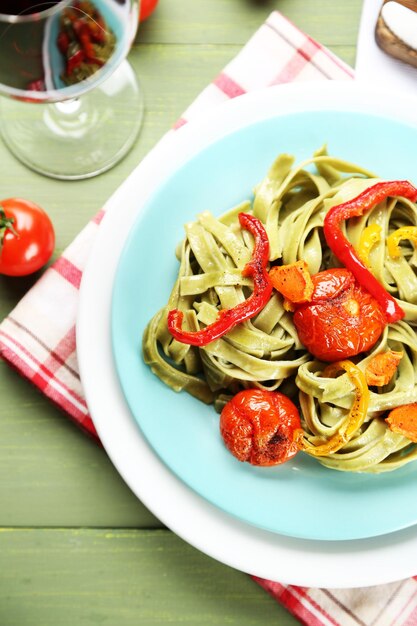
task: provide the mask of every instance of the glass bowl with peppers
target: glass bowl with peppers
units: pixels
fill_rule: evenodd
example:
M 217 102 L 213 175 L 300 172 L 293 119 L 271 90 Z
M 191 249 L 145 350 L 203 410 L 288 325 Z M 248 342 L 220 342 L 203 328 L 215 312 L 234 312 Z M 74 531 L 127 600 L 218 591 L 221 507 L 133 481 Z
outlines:
M 143 109 L 143 96 L 136 77 L 126 59 L 139 24 L 139 0 L 3 0 L 0 9 L 0 55 L 3 61 L 0 67 L 0 94 L 7 97 L 0 98 L 0 129 L 5 143 L 20 160 L 36 171 L 59 179 L 74 179 L 90 177 L 108 169 L 121 159 L 133 144 L 141 125 Z

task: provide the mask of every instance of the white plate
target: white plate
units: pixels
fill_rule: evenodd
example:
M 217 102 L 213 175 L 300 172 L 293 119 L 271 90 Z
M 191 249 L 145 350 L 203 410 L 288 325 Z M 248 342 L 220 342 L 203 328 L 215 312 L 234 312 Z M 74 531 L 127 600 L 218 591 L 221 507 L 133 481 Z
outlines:
M 349 82 L 339 83 L 330 81 L 319 83 L 301 83 L 275 87 L 230 101 L 204 117 L 167 136 L 138 167 L 108 202 L 106 215 L 101 226 L 82 280 L 77 328 L 77 346 L 81 375 L 89 407 L 100 437 L 112 461 L 130 488 L 160 520 L 186 541 L 217 560 L 243 571 L 265 578 L 303 586 L 346 587 L 373 585 L 400 579 L 415 574 L 417 550 L 417 527 L 377 538 L 342 542 L 298 540 L 264 531 L 238 521 L 212 506 L 175 477 L 148 446 L 128 408 L 120 388 L 114 366 L 111 347 L 110 320 L 113 281 L 119 257 L 132 224 L 149 197 L 167 175 L 196 152 L 220 137 L 249 123 L 277 115 L 306 110 L 306 102 L 309 110 L 350 110 L 377 114 L 417 123 L 416 103 L 407 98 L 361 87 Z

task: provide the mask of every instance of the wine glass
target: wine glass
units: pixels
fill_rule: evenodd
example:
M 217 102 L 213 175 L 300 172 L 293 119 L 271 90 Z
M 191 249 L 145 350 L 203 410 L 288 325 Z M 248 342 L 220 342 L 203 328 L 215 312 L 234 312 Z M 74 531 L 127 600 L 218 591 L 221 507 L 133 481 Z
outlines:
M 90 177 L 109 169 L 123 157 L 134 143 L 141 125 L 143 113 L 143 96 L 135 75 L 126 59 L 137 29 L 139 20 L 139 0 L 0 0 L 0 95 L 9 97 L 0 97 L 0 131 L 6 144 L 15 156 L 35 171 L 58 179 L 77 179 Z

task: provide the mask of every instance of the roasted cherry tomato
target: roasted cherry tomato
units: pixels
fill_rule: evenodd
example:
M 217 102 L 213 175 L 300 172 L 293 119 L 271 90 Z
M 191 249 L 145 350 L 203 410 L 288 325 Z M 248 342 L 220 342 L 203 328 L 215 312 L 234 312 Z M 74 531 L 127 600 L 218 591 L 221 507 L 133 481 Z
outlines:
M 294 440 L 296 431 L 301 428 L 300 417 L 297 409 L 290 399 L 279 392 L 250 389 L 237 393 L 223 408 L 220 419 L 220 431 L 227 448 L 238 460 L 261 466 L 269 466 L 283 463 L 293 457 L 297 453 L 298 448 Z
M 21 276 L 31 274 L 45 265 L 53 253 L 55 241 L 54 229 L 50 219 L 43 209 L 34 203 L 20 198 L 11 198 L 0 201 L 0 274 L 12 276 Z
M 356 281 L 350 270 L 336 268 L 321 272 L 313 276 L 314 290 L 310 302 L 302 305 L 297 305 L 293 318 L 300 340 L 311 354 L 320 360 L 330 362 L 345 359 L 370 349 L 376 342 L 380 336 L 386 324 L 385 317 L 375 298 Z
M 139 21 L 141 22 L 145 20 L 149 17 L 156 7 L 158 0 L 141 0 L 140 5 L 140 12 Z

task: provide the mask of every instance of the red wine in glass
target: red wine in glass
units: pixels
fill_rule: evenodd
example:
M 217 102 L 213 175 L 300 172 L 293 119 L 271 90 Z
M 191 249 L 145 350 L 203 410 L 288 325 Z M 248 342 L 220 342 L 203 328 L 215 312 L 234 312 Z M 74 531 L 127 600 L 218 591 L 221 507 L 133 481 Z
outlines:
M 0 90 L 7 91 L 14 97 L 44 101 L 58 101 L 81 93 L 114 69 L 126 55 L 131 45 L 132 22 L 138 22 L 134 4 L 117 0 L 1 0 L 0 5 Z M 41 92 L 29 94 L 25 92 Z
M 118 161 L 132 144 L 132 137 L 136 137 L 143 110 L 142 98 L 136 81 L 125 61 L 137 29 L 139 11 L 138 0 L 0 0 L 0 94 L 11 97 L 12 103 L 0 97 L 0 112 L 3 118 L 0 128 L 5 142 L 18 158 L 41 173 L 61 178 L 77 178 L 91 176 L 111 167 L 110 160 L 105 155 L 115 150 Z M 56 103 L 55 108 L 24 114 L 19 120 L 16 100 L 26 103 Z M 117 103 L 121 111 L 119 135 L 113 134 L 115 146 L 110 149 L 105 122 L 117 123 L 116 110 L 110 106 L 110 99 Z M 36 144 L 47 147 L 51 155 L 49 164 L 44 150 L 43 164 L 35 165 Z M 94 155 L 86 166 L 87 159 L 80 152 L 81 141 L 90 142 L 89 151 Z M 129 105 L 131 113 L 136 109 L 132 123 L 136 132 L 126 131 L 126 117 Z M 31 124 L 35 124 L 37 129 L 44 125 L 43 136 L 31 142 Z M 53 155 L 60 141 L 64 145 L 68 159 L 58 159 Z M 91 95 L 89 107 L 80 102 L 85 95 Z M 85 130 L 94 123 L 97 127 L 93 135 Z M 106 82 L 114 75 L 113 86 Z M 101 89 L 100 95 L 94 93 L 97 88 Z M 120 78 L 122 66 L 125 76 Z
M 38 1 L 28 0 L 2 0 L 0 8 L 1 13 L 11 15 L 18 15 L 38 13 L 41 10 L 45 10 L 43 4 Z M 60 1 L 58 0 L 53 1 L 45 3 L 48 7 L 53 6 L 51 5 L 56 4 Z

